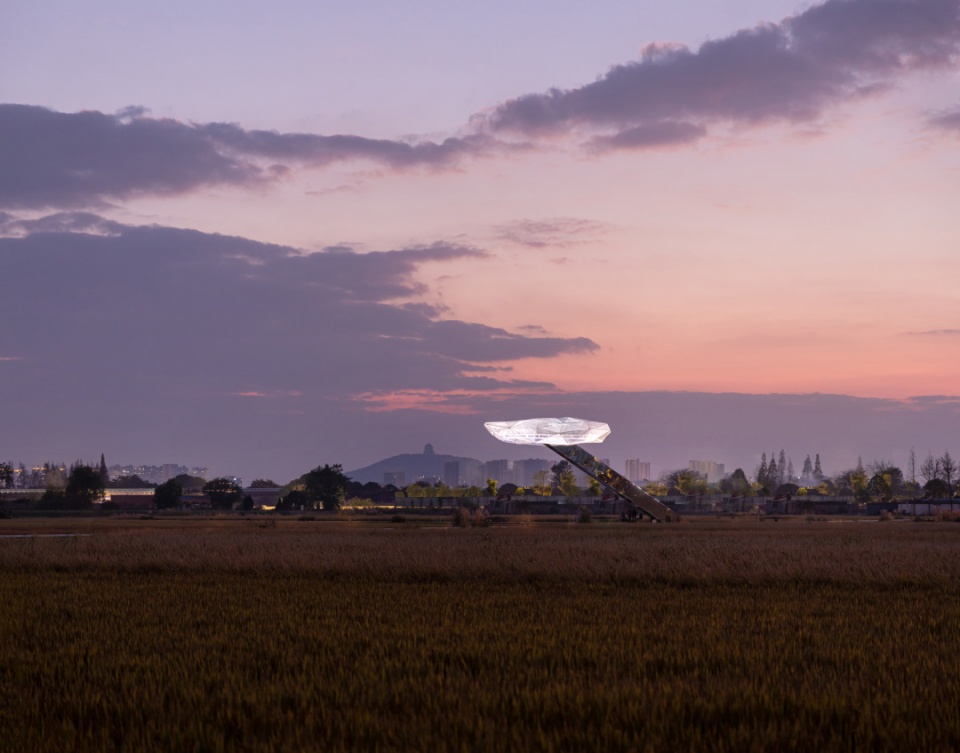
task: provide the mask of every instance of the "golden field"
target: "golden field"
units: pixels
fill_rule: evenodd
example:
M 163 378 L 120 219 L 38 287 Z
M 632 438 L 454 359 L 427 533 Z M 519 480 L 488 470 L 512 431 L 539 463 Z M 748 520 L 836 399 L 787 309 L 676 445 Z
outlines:
M 0 538 L 0 750 L 250 750 L 958 750 L 960 741 L 960 523 L 699 520 L 666 525 L 525 521 L 462 529 L 438 521 L 357 519 L 317 515 L 316 521 L 254 517 L 0 521 L 0 535 L 78 533 L 84 536 Z

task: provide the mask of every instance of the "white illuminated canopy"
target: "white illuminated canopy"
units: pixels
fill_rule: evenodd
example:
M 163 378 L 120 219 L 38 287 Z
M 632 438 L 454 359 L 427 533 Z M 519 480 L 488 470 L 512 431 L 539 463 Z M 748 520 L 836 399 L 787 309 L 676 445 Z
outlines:
M 610 434 L 610 427 L 605 423 L 567 417 L 559 418 L 534 418 L 521 420 L 485 422 L 484 426 L 495 438 L 506 443 L 530 445 L 573 445 L 583 443 L 600 443 Z

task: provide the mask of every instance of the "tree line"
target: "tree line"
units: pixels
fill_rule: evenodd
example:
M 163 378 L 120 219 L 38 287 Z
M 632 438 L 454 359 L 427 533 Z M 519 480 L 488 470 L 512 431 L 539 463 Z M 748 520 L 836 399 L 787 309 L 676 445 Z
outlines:
M 812 495 L 852 497 L 861 502 L 873 500 L 887 502 L 905 498 L 949 499 L 960 493 L 958 464 L 947 450 L 937 458 L 931 452 L 918 467 L 912 450 L 910 457 L 910 477 L 899 467 L 886 459 L 878 459 L 866 465 L 859 458 L 856 466 L 830 477 L 823 472 L 819 452 L 812 461 L 808 454 L 799 476 L 794 476 L 792 463 L 781 449 L 778 457 L 771 453 L 769 460 L 764 452 L 751 480 L 740 467 L 717 483 L 711 484 L 701 475 L 692 470 L 682 469 L 667 472 L 657 481 L 645 485 L 646 490 L 656 496 L 680 495 L 693 496 L 713 493 L 745 497 L 788 495 Z
M 887 460 L 878 459 L 865 466 L 860 458 L 856 466 L 830 477 L 823 473 L 819 453 L 806 456 L 799 476 L 795 475 L 792 461 L 781 448 L 779 455 L 764 453 L 751 479 L 740 467 L 715 484 L 693 470 L 680 469 L 664 473 L 658 481 L 644 483 L 644 489 L 655 496 L 721 494 L 745 497 L 784 495 L 832 495 L 853 497 L 858 500 L 888 502 L 904 498 L 948 499 L 960 493 L 960 466 L 946 449 L 939 457 L 929 453 L 920 464 L 911 450 L 907 477 L 903 470 Z M 470 486 L 456 487 L 420 480 L 402 488 L 370 482 L 361 485 L 345 475 L 341 464 L 321 464 L 280 488 L 275 509 L 281 511 L 337 510 L 345 504 L 362 506 L 397 497 L 489 497 L 501 494 L 530 494 L 542 496 L 601 496 L 601 485 L 592 478 L 583 490 L 577 486 L 573 466 L 564 459 L 534 475 L 532 486 L 526 489 L 508 483 L 499 488 L 495 479 L 488 479 L 485 487 Z M 77 462 L 68 467 L 49 464 L 45 466 L 47 489 L 35 505 L 39 509 L 89 509 L 104 498 L 110 483 L 103 469 Z M 252 510 L 256 504 L 234 479 L 219 477 L 209 481 L 182 474 L 154 487 L 153 501 L 157 509 L 173 509 L 182 505 L 185 489 L 199 489 L 209 500 L 212 508 L 223 510 Z M 0 463 L 0 486 L 10 486 L 14 473 L 9 463 Z M 250 488 L 273 488 L 278 486 L 270 479 L 256 479 Z

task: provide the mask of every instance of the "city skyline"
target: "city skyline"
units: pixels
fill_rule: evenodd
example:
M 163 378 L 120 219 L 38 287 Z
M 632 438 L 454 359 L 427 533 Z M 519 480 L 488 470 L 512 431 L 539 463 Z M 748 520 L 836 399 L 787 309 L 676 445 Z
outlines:
M 549 472 L 558 461 L 555 455 L 548 457 L 476 458 L 437 452 L 429 442 L 420 454 L 410 452 L 379 459 L 367 466 L 344 470 L 349 479 L 361 483 L 374 482 L 401 488 L 419 481 L 445 484 L 451 487 L 483 486 L 488 479 L 528 487 L 535 485 L 537 471 Z M 760 452 L 760 466 L 743 465 L 729 466 L 714 459 L 698 458 L 684 462 L 670 461 L 661 468 L 642 458 L 628 457 L 622 460 L 622 475 L 633 483 L 659 482 L 678 472 L 692 471 L 709 483 L 714 483 L 742 471 L 752 482 L 764 474 L 768 463 L 775 463 L 781 480 L 808 486 L 855 470 L 890 465 L 890 457 L 875 457 L 867 462 L 858 454 L 855 464 L 839 465 L 822 462 L 820 452 L 809 452 L 796 460 L 781 447 L 780 451 Z M 218 476 L 225 476 L 248 485 L 265 480 L 265 476 L 241 479 L 235 475 L 211 473 L 208 467 L 166 463 L 107 464 L 102 454 L 99 464 L 79 459 L 68 463 L 48 461 L 42 464 L 5 461 L 11 472 L 9 488 L 44 488 L 47 484 L 44 475 L 48 469 L 56 473 L 56 484 L 63 483 L 72 467 L 81 466 L 106 468 L 112 483 L 135 475 L 142 481 L 158 484 L 180 475 L 187 475 L 209 480 Z M 915 481 L 922 465 L 935 463 L 937 454 L 928 449 L 925 454 L 912 447 L 901 470 L 906 480 Z M 615 469 L 620 466 L 595 448 L 590 448 L 596 451 L 601 462 Z M 589 479 L 578 469 L 573 469 L 578 485 L 585 486 Z M 285 480 L 270 479 L 280 487 L 297 480 L 293 478 Z M 944 448 L 943 455 L 950 456 L 949 448 Z
M 325 462 L 356 468 L 429 442 L 459 456 L 493 456 L 482 422 L 558 414 L 608 422 L 614 431 L 602 450 L 620 469 L 627 458 L 645 458 L 661 469 L 705 457 L 750 472 L 762 453 L 785 448 L 794 461 L 819 450 L 833 473 L 879 457 L 904 465 L 906 454 L 956 450 L 960 366 L 956 191 L 960 154 L 960 0 L 833 0 L 812 4 L 764 0 L 652 2 L 483 4 L 280 2 L 272 6 L 95 1 L 80 8 L 12 0 L 0 42 L 0 199 L 0 262 L 7 282 L 0 296 L 0 459 L 99 456 L 127 465 L 152 457 L 202 464 L 218 475 L 287 480 Z

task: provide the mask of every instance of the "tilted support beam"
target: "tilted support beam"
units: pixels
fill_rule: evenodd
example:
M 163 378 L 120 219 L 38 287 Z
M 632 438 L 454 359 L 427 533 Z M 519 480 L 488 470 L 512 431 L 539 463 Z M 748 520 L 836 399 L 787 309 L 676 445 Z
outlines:
M 654 497 L 638 487 L 620 474 L 577 445 L 554 445 L 546 444 L 547 447 L 593 478 L 623 499 L 637 507 L 641 512 L 658 521 L 663 521 L 671 514 L 670 509 Z

